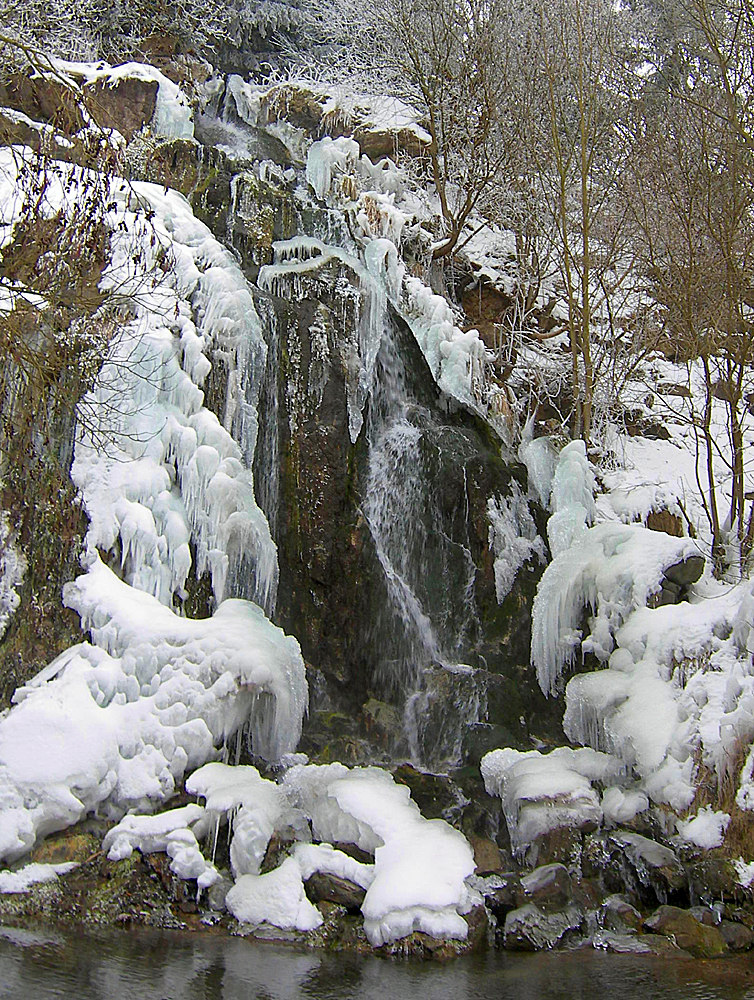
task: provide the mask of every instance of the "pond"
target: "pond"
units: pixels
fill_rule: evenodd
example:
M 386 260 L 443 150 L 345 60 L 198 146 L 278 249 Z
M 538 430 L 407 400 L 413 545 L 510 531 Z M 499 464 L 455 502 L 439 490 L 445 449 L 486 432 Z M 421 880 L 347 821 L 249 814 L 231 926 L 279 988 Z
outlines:
M 593 1000 L 600 997 L 647 1000 L 754 1000 L 754 961 L 748 956 L 710 961 L 607 954 L 595 951 L 525 954 L 493 951 L 443 964 L 308 951 L 223 936 L 125 930 L 101 935 L 0 928 L 0 997 L 6 1000 L 44 1000 L 69 997 L 78 1000 L 339 1000 Z

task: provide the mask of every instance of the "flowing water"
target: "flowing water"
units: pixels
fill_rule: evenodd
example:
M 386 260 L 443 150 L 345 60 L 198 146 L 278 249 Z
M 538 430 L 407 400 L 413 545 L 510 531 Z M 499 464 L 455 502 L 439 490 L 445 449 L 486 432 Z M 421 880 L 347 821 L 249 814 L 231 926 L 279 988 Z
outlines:
M 492 952 L 443 964 L 303 951 L 233 938 L 140 931 L 97 936 L 60 934 L 0 928 L 0 997 L 4 1000 L 46 1000 L 61 997 L 83 1000 L 347 1000 L 547 1000 L 589 1000 L 602 995 L 614 1000 L 754 1000 L 754 964 L 748 957 L 704 962 L 602 954 L 593 951 L 553 954 L 515 955 Z

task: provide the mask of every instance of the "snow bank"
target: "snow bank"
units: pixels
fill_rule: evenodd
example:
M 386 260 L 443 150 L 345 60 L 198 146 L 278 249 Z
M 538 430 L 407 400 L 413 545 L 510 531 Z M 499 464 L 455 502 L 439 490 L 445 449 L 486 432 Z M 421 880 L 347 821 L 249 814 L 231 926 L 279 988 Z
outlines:
M 362 906 L 368 941 L 376 946 L 404 937 L 416 930 L 437 937 L 466 939 L 469 929 L 462 915 L 470 909 L 476 898 L 463 881 L 474 872 L 473 851 L 464 836 L 443 821 L 423 819 L 406 786 L 397 785 L 390 774 L 375 767 L 349 769 L 339 763 L 325 766 L 296 766 L 286 773 L 284 780 L 293 800 L 311 818 L 314 835 L 320 840 L 352 842 L 375 855 L 374 874 Z
M 545 754 L 535 750 L 523 752 L 511 748 L 494 750 L 484 756 L 480 765 L 486 791 L 500 798 L 514 852 L 520 855 L 539 837 L 561 827 L 595 829 L 602 823 L 603 814 L 599 796 L 591 783 L 595 781 L 605 784 L 621 774 L 621 762 L 611 756 L 586 748 L 577 750 L 562 747 Z

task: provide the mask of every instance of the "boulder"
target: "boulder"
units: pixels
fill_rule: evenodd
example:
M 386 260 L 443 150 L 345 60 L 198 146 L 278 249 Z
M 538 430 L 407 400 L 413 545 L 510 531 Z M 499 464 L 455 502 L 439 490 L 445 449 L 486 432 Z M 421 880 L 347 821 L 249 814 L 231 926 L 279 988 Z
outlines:
M 503 923 L 508 913 L 517 908 L 522 900 L 523 895 L 520 878 L 516 873 L 509 872 L 482 876 L 474 876 L 468 883 L 481 894 L 487 907 L 499 924 Z
M 720 931 L 715 927 L 705 925 L 699 922 L 690 911 L 673 906 L 662 905 L 658 908 L 652 916 L 645 921 L 644 929 L 673 939 L 678 946 L 698 958 L 716 958 L 726 953 L 728 948 Z
M 634 933 L 642 929 L 643 919 L 639 911 L 620 895 L 615 894 L 610 896 L 604 901 L 600 910 L 600 916 L 605 928 L 618 934 Z
M 304 884 L 307 897 L 312 903 L 329 902 L 344 907 L 349 913 L 359 913 L 365 896 L 365 890 L 349 880 L 338 876 L 322 872 L 315 872 Z
M 634 833 L 619 830 L 609 834 L 606 845 L 610 851 L 610 865 L 617 861 L 623 869 L 624 880 L 629 884 L 634 881 L 638 891 L 647 897 L 649 889 L 661 903 L 687 897 L 687 877 L 685 869 L 674 851 L 650 839 Z
M 572 895 L 571 877 L 563 864 L 549 864 L 536 869 L 521 879 L 521 886 L 526 902 L 534 903 L 538 907 L 547 912 L 563 909 L 571 901 Z
M 150 122 L 154 114 L 159 86 L 158 81 L 130 78 L 123 78 L 111 85 L 103 81 L 98 81 L 85 87 L 84 91 L 87 108 L 99 125 L 104 128 L 118 130 L 129 142 L 137 131 Z
M 467 837 L 471 845 L 474 853 L 475 869 L 476 873 L 495 872 L 500 872 L 502 868 L 500 849 L 495 842 L 488 838 L 477 836 L 472 834 Z
M 685 559 L 665 569 L 664 574 L 665 578 L 672 583 L 682 588 L 687 587 L 699 580 L 703 572 L 705 561 L 703 556 L 699 555 L 691 555 Z
M 582 914 L 574 905 L 557 912 L 547 913 L 533 904 L 527 904 L 508 913 L 505 919 L 504 932 L 504 945 L 507 949 L 533 951 L 551 949 L 562 943 L 564 939 L 580 930 L 582 921 Z
M 736 952 L 750 950 L 754 945 L 754 932 L 742 924 L 729 921 L 723 920 L 719 926 L 719 930 L 722 937 L 729 950 Z

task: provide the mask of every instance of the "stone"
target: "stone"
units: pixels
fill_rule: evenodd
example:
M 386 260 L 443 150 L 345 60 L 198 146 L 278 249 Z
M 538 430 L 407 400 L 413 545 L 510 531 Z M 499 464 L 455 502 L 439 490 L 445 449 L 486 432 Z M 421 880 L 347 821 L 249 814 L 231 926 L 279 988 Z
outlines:
M 678 515 L 671 512 L 665 508 L 658 510 L 653 510 L 648 513 L 645 524 L 648 529 L 668 534 L 675 537 L 684 537 L 684 524 L 682 518 Z
M 722 935 L 717 928 L 701 924 L 690 911 L 678 907 L 663 905 L 658 908 L 653 915 L 646 920 L 644 926 L 646 930 L 672 938 L 678 946 L 698 958 L 716 958 L 729 951 Z
M 652 954 L 652 946 L 640 937 L 610 930 L 599 930 L 592 937 L 591 944 L 594 949 L 616 954 Z
M 554 948 L 568 936 L 580 930 L 582 922 L 582 914 L 576 907 L 572 906 L 564 910 L 552 913 L 546 913 L 533 904 L 527 904 L 508 913 L 505 919 L 503 935 L 505 948 L 515 950 L 536 951 Z
M 478 891 L 484 899 L 486 907 L 493 915 L 499 924 L 503 923 L 508 913 L 518 907 L 523 899 L 520 877 L 516 873 L 510 872 L 496 874 L 473 876 L 469 881 L 470 886 Z
M 720 915 L 707 906 L 698 905 L 690 907 L 689 912 L 701 923 L 707 926 L 716 926 L 720 924 Z
M 736 900 L 751 899 L 752 894 L 741 886 L 736 870 L 729 859 L 719 856 L 709 854 L 688 865 L 688 876 L 692 897 L 712 906 L 716 900 Z
M 151 121 L 156 107 L 156 100 L 159 86 L 157 81 L 125 78 L 119 80 L 112 86 L 103 81 L 98 81 L 85 87 L 84 91 L 87 107 L 99 126 L 104 128 L 116 129 L 129 141 L 133 138 L 134 134 Z
M 579 866 L 582 853 L 582 833 L 589 830 L 590 822 L 579 829 L 571 827 L 563 827 L 552 830 L 537 838 L 526 850 L 525 858 L 527 865 L 538 866 L 556 863 L 562 864 L 573 870 Z
M 219 912 L 223 912 L 226 908 L 225 900 L 228 892 L 233 886 L 232 880 L 226 875 L 222 875 L 220 880 L 207 889 L 207 904 L 212 911 Z
M 682 587 L 687 587 L 699 580 L 703 572 L 705 561 L 703 556 L 699 555 L 691 555 L 685 559 L 665 569 L 664 575 L 670 582 Z
M 607 842 L 611 855 L 616 855 L 630 884 L 632 875 L 637 884 L 637 890 L 652 891 L 659 901 L 666 902 L 670 899 L 677 900 L 686 899 L 688 888 L 686 871 L 674 851 L 650 839 L 634 833 L 618 830 L 608 835 Z
M 475 873 L 500 872 L 502 869 L 500 849 L 491 839 L 471 834 L 468 838 L 474 852 L 475 868 Z
M 364 889 L 347 879 L 324 872 L 315 872 L 304 884 L 307 897 L 315 904 L 326 901 L 344 907 L 349 913 L 356 913 L 360 911 L 365 895 Z
M 534 904 L 543 910 L 548 911 L 560 910 L 570 902 L 572 895 L 571 877 L 564 865 L 555 863 L 539 867 L 521 879 L 521 887 L 526 901 Z
M 722 937 L 729 950 L 736 952 L 750 950 L 754 945 L 754 932 L 742 924 L 731 921 L 723 920 L 719 926 L 719 930 Z
M 643 919 L 639 911 L 620 895 L 613 894 L 604 901 L 599 911 L 605 928 L 620 934 L 627 931 L 636 932 L 641 930 L 643 923 Z

